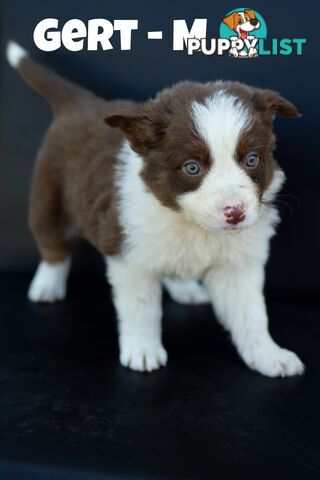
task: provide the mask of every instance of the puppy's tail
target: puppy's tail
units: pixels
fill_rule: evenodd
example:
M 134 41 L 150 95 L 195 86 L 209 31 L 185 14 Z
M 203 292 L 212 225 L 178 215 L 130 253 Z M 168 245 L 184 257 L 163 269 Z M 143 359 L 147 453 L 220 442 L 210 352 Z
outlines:
M 47 100 L 55 115 L 71 106 L 75 101 L 92 95 L 90 92 L 64 79 L 57 74 L 49 70 L 43 66 L 35 62 L 29 55 L 27 51 L 14 41 L 9 41 L 7 47 L 6 54 L 8 62 L 13 68 L 17 69 L 28 85 L 36 91 Z

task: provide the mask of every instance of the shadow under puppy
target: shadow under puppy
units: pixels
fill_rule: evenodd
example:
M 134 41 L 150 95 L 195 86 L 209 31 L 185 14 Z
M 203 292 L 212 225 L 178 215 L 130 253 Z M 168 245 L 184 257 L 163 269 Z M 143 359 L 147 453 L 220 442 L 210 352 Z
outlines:
M 20 46 L 10 41 L 7 52 L 9 63 L 17 69 L 30 86 L 44 96 L 51 106 L 54 118 L 38 154 L 33 181 L 30 210 L 30 226 L 38 245 L 42 259 L 29 290 L 29 300 L 51 302 L 65 298 L 67 276 L 69 271 L 71 232 L 87 239 L 104 255 L 119 322 L 120 363 L 137 371 L 151 371 L 167 363 L 167 355 L 161 340 L 161 295 L 163 283 L 175 300 L 190 303 L 212 302 L 219 320 L 229 332 L 241 357 L 249 367 L 269 376 L 289 376 L 303 373 L 304 365 L 294 353 L 279 347 L 270 336 L 263 292 L 265 264 L 268 258 L 269 242 L 279 218 L 272 202 L 284 181 L 284 174 L 274 159 L 275 139 L 272 125 L 276 113 L 290 118 L 300 116 L 295 106 L 275 92 L 250 87 L 234 82 L 195 83 L 182 82 L 159 93 L 155 99 L 140 105 L 130 101 L 106 101 L 67 81 L 34 62 Z

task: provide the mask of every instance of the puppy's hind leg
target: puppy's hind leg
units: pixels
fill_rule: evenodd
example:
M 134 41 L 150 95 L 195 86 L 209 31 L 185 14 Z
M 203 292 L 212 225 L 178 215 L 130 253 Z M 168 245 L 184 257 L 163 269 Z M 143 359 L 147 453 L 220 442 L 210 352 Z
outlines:
M 28 290 L 28 299 L 34 302 L 46 302 L 51 303 L 65 299 L 66 293 L 66 287 L 67 279 L 70 267 L 70 260 L 69 258 L 63 261 L 54 263 L 50 263 L 43 260 L 40 263 Z
M 50 157 L 44 148 L 40 152 L 37 162 L 33 181 L 29 217 L 29 224 L 38 246 L 42 258 L 35 275 L 31 283 L 28 293 L 28 297 L 31 301 L 38 302 L 52 302 L 63 300 L 66 295 L 66 291 L 67 279 L 70 268 L 70 243 L 67 232 L 68 226 L 63 210 L 59 180 L 59 168 L 57 170 L 56 159 Z

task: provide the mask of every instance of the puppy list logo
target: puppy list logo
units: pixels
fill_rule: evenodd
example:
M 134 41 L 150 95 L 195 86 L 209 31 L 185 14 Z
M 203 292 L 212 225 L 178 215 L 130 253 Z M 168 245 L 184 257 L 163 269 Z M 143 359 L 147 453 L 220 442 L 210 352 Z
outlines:
M 209 38 L 208 27 L 213 27 L 214 23 L 206 18 L 195 18 L 192 23 L 188 25 L 185 19 L 174 19 L 172 25 L 172 51 L 185 51 L 189 55 L 201 53 L 205 55 L 229 55 L 236 58 L 252 58 L 265 55 L 301 55 L 306 38 L 274 38 L 267 41 L 267 29 L 265 21 L 258 12 L 250 8 L 237 8 L 226 14 L 220 25 L 220 38 Z M 63 47 L 71 51 L 76 52 L 84 50 L 93 51 L 101 50 L 106 51 L 114 49 L 113 36 L 118 36 L 117 47 L 122 51 L 130 51 L 134 45 L 135 38 L 141 28 L 138 19 L 114 20 L 113 22 L 105 18 L 95 18 L 84 22 L 79 19 L 69 19 L 62 25 L 58 18 L 47 18 L 40 21 L 35 27 L 33 34 L 34 43 L 40 49 L 47 52 L 55 51 Z M 162 30 L 145 31 L 142 27 L 140 34 L 146 35 L 148 41 L 157 42 L 162 41 L 164 37 Z
M 244 9 L 241 8 L 230 11 L 223 19 L 220 26 L 220 37 L 223 38 L 228 39 L 233 42 L 230 48 L 229 53 L 230 56 L 244 58 L 249 58 L 258 56 L 258 40 L 261 39 L 265 40 L 267 35 L 267 29 L 265 21 L 260 14 L 252 9 Z
M 290 55 L 292 54 L 301 55 L 303 50 L 303 46 L 306 42 L 306 38 L 273 38 L 268 47 L 267 42 L 267 28 L 266 23 L 262 16 L 256 11 L 250 8 L 237 8 L 227 13 L 220 23 L 220 38 L 208 40 L 207 38 L 189 38 L 187 42 L 189 55 L 198 52 L 208 55 L 223 55 L 227 53 L 232 57 L 239 58 L 252 58 L 260 56 L 273 55 Z

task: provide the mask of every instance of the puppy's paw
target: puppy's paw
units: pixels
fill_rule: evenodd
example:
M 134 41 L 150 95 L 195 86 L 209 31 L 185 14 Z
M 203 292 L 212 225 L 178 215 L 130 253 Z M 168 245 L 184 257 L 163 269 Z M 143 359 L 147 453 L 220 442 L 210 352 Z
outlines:
M 130 341 L 132 342 L 126 344 L 121 347 L 120 360 L 121 365 L 141 372 L 145 371 L 150 372 L 166 365 L 168 356 L 166 351 L 161 344 L 153 345 L 147 343 L 149 342 Z
M 163 282 L 171 298 L 178 303 L 185 304 L 192 304 L 196 305 L 208 303 L 210 302 L 209 296 L 207 291 L 203 285 L 194 280 L 183 280 L 172 278 L 165 278 Z
M 286 349 L 282 348 L 275 344 L 256 347 L 256 346 L 243 352 L 243 359 L 251 369 L 255 370 L 264 375 L 271 377 L 286 377 L 290 376 L 301 375 L 304 373 L 305 367 L 297 355 L 293 352 Z
M 249 51 L 248 55 L 250 58 L 254 57 L 258 55 L 257 49 L 253 48 L 250 48 Z
M 237 48 L 234 47 L 229 50 L 229 55 L 234 57 L 238 57 L 239 55 Z
M 28 290 L 28 299 L 34 302 L 46 302 L 51 303 L 63 300 L 66 296 L 66 283 L 70 265 L 70 260 L 53 264 L 49 264 L 46 262 L 41 262 Z
M 51 303 L 65 299 L 66 295 L 66 285 L 59 282 L 46 280 L 44 283 L 42 279 L 36 276 L 33 280 L 28 291 L 28 296 L 29 300 L 33 302 L 46 303 Z

